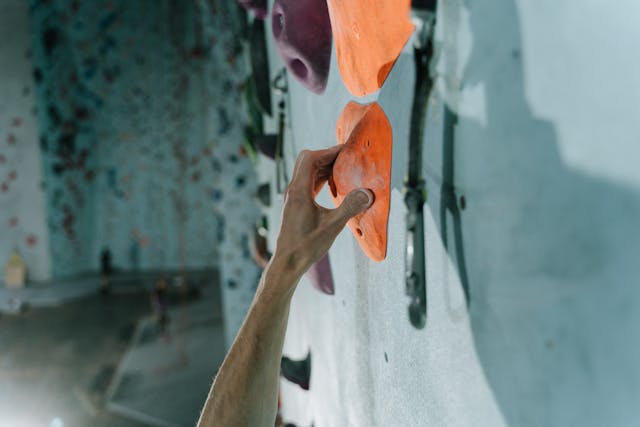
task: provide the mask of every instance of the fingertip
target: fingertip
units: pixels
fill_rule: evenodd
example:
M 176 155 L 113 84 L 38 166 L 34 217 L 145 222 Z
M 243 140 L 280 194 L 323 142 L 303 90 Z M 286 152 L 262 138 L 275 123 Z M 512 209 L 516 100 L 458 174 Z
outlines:
M 364 208 L 368 208 L 374 203 L 375 199 L 375 194 L 369 189 L 365 188 L 361 188 L 357 190 L 366 196 L 367 198 L 366 203 L 363 199 L 363 202 Z
M 324 149 L 313 152 L 316 153 L 318 157 L 316 158 L 323 164 L 329 164 L 334 162 L 342 149 L 342 145 L 340 144 Z
M 337 156 L 344 147 L 344 144 L 337 144 L 327 149 L 327 153 L 332 154 L 330 155 L 335 155 Z

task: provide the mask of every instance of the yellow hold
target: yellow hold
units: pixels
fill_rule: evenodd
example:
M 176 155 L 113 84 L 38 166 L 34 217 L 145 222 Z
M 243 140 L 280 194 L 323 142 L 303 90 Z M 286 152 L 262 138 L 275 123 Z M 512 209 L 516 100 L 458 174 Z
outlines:
M 26 265 L 23 259 L 15 249 L 10 256 L 5 268 L 4 282 L 7 288 L 21 288 L 25 286 L 26 276 Z

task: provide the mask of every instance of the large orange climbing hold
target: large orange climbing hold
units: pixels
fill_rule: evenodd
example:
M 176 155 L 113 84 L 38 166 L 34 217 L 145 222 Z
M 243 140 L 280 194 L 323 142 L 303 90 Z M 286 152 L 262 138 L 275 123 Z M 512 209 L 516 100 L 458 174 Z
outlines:
M 413 31 L 415 26 L 410 22 L 410 0 L 328 0 L 329 12 L 340 72 L 345 86 L 353 95 L 361 97 L 376 91 L 381 87 Z
M 366 255 L 378 262 L 385 258 L 387 245 L 387 228 L 390 205 L 390 187 L 392 148 L 392 128 L 382 108 L 376 102 L 366 105 L 350 102 L 343 111 L 337 122 L 336 131 L 338 143 L 345 144 L 334 163 L 332 176 L 329 181 L 330 193 L 335 205 L 340 205 L 348 193 L 357 188 L 367 188 L 374 192 L 375 199 L 371 207 L 363 213 L 351 219 L 348 224 Z

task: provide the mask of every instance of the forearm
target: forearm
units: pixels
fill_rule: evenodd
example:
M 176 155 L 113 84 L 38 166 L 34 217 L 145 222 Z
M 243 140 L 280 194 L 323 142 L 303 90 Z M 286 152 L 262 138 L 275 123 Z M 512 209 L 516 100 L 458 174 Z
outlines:
M 280 359 L 286 330 L 291 298 L 297 282 L 300 276 L 296 268 L 274 259 L 263 273 L 254 301 L 234 342 L 218 373 L 205 404 L 198 427 L 218 426 L 273 426 L 276 414 Z
M 276 417 L 279 367 L 291 299 L 298 280 L 308 267 L 323 256 L 349 220 L 367 209 L 374 200 L 374 194 L 368 189 L 352 190 L 344 199 L 338 208 L 331 210 L 321 207 L 314 202 L 315 197 L 332 173 L 333 164 L 344 145 L 340 145 L 329 149 L 316 151 L 303 151 L 299 156 L 294 167 L 293 177 L 286 190 L 282 216 L 282 224 L 276 244 L 276 252 L 264 272 L 253 303 L 236 339 L 222 365 L 206 401 L 198 427 L 245 427 L 272 427 Z

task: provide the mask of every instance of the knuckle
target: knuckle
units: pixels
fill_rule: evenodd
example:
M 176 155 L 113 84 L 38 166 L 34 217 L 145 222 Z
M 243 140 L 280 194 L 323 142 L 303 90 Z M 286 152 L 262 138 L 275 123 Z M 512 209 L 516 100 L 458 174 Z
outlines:
M 291 183 L 286 187 L 285 192 L 285 198 L 288 200 L 292 200 L 290 199 L 295 198 L 296 191 L 293 185 L 293 183 Z
M 303 149 L 299 154 L 297 159 L 297 163 L 301 164 L 305 162 L 310 156 L 311 151 L 307 149 Z
M 311 154 L 310 156 L 311 151 L 305 149 L 300 152 L 296 160 L 295 164 L 294 169 L 296 173 L 300 173 L 301 170 L 305 169 L 309 162 L 311 158 Z
M 296 202 L 300 201 L 301 197 L 301 192 L 299 187 L 295 182 L 291 182 L 287 187 L 285 191 L 285 197 L 287 201 L 292 202 Z

